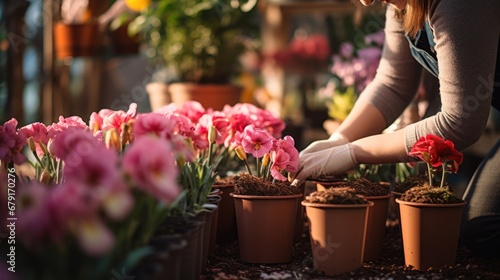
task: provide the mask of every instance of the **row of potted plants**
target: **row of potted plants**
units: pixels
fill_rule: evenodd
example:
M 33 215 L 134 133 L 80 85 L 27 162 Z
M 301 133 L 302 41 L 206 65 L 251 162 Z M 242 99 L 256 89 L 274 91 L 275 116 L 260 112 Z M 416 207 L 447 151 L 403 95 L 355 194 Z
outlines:
M 109 278 L 109 273 L 124 268 L 149 278 L 164 275 L 197 279 L 201 274 L 208 255 L 213 252 L 214 244 L 225 211 L 234 211 L 242 261 L 257 263 L 280 263 L 290 261 L 297 229 L 302 227 L 302 205 L 306 208 L 316 269 L 333 275 L 356 269 L 362 262 L 380 258 L 389 195 L 389 185 L 377 184 L 361 179 L 332 184 L 317 183 L 326 188 L 304 198 L 304 188 L 291 186 L 288 182 L 288 172 L 297 172 L 299 157 L 293 138 L 281 135 L 285 127 L 284 122 L 267 111 L 248 104 L 227 105 L 222 111 L 205 110 L 198 102 L 189 102 L 180 108 L 172 104 L 152 113 L 138 113 L 134 103 L 127 112 L 104 109 L 92 114 L 88 123 L 77 117 L 60 117 L 59 122 L 48 125 L 35 123 L 19 128 L 15 118 L 7 122 L 0 128 L 2 174 L 5 178 L 15 176 L 15 185 L 2 185 L 2 202 L 16 200 L 18 264 L 24 278 L 51 279 L 100 279 Z M 443 171 L 439 187 L 432 187 L 434 170 L 429 166 L 429 186 L 409 189 L 396 200 L 400 205 L 407 264 L 419 269 L 454 263 L 457 239 L 447 234 L 430 233 L 434 240 L 438 235 L 452 242 L 446 247 L 441 247 L 445 240 L 440 239 L 434 247 L 449 252 L 448 258 L 434 258 L 434 252 L 426 251 L 413 260 L 416 251 L 407 245 L 414 237 L 408 237 L 404 229 L 413 214 L 407 214 L 402 205 L 418 206 L 404 200 L 415 200 L 417 191 L 430 191 L 424 209 L 439 208 L 430 203 L 440 193 L 450 194 L 445 182 L 445 173 L 456 170 L 463 159 L 450 142 L 430 135 L 418 141 L 411 153 Z M 355 210 L 358 221 L 351 230 L 345 225 L 356 218 L 343 218 L 338 214 Z M 459 209 L 464 203 L 455 197 L 444 209 Z M 229 189 L 217 187 L 229 175 L 234 175 Z M 33 175 L 17 171 L 27 159 Z M 460 220 L 438 217 L 456 223 L 448 227 L 457 233 Z M 435 229 L 440 221 L 422 225 L 421 229 Z M 347 243 L 357 240 L 356 249 L 345 249 Z M 246 244 L 247 239 L 261 241 L 260 245 Z M 15 195 L 6 195 L 9 188 L 15 188 Z M 7 218 L 6 207 L 1 210 L 2 218 Z M 359 254 L 346 258 L 342 252 Z M 326 212 L 335 212 L 332 218 L 326 218 Z M 374 244 L 374 251 L 368 251 L 368 244 Z M 343 226 L 332 225 L 339 220 Z

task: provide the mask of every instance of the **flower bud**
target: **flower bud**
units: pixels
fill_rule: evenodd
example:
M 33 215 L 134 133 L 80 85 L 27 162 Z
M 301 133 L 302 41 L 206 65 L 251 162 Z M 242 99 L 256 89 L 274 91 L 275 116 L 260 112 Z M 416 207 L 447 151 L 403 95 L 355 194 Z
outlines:
M 217 129 L 213 125 L 209 127 L 208 136 L 208 140 L 210 144 L 214 143 L 216 141 L 216 137 Z
M 50 172 L 46 169 L 41 173 L 40 178 L 40 182 L 46 185 L 48 185 L 50 182 L 51 176 Z
M 117 130 L 114 128 L 113 128 L 105 132 L 104 140 L 107 148 L 110 149 L 112 148 L 118 151 L 121 151 L 121 140 Z
M 264 167 L 268 165 L 269 163 L 270 157 L 269 153 L 266 153 L 263 157 L 262 162 L 262 166 L 264 166 Z
M 33 137 L 29 137 L 27 141 L 28 143 L 28 145 L 30 149 L 32 152 L 36 152 L 36 147 Z
M 235 151 L 238 157 L 239 158 L 244 161 L 245 159 L 246 161 L 246 153 L 243 148 L 244 147 L 239 146 L 235 148 Z

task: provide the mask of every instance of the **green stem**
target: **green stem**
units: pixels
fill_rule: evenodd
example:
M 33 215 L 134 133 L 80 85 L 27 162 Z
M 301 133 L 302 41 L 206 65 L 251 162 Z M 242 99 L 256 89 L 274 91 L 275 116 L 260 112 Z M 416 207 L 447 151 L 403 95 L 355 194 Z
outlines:
M 244 163 L 249 174 L 252 175 L 252 172 L 250 167 L 246 159 L 245 158 Z
M 429 178 L 429 184 L 432 188 L 432 178 L 431 167 L 430 163 L 427 163 L 428 174 Z
M 259 158 L 256 157 L 256 165 L 257 177 L 260 177 L 261 173 L 260 175 L 259 162 Z
M 208 159 L 208 166 L 211 166 L 212 159 L 213 147 L 213 143 L 210 143 L 209 146 L 208 154 L 209 152 Z
M 443 188 L 446 175 L 446 173 L 447 161 L 443 161 L 442 170 L 442 175 L 440 185 L 441 188 Z

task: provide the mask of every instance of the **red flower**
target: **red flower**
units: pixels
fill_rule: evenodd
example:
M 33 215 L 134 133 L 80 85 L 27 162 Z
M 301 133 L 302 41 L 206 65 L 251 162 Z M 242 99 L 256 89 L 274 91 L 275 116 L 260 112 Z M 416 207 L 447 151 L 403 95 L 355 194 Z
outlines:
M 409 153 L 410 156 L 415 156 L 430 164 L 434 167 L 438 167 L 443 165 L 443 162 L 451 162 L 451 171 L 456 173 L 459 165 L 463 162 L 463 154 L 456 150 L 452 141 L 443 139 L 436 135 L 428 134 L 428 135 L 421 137 L 414 145 Z

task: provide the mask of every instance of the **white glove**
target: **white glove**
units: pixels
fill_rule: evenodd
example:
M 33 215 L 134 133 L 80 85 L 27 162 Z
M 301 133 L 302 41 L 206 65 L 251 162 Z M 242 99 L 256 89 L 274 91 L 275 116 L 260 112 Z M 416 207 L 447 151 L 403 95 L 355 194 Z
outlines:
M 350 143 L 315 152 L 300 155 L 299 160 L 299 170 L 293 178 L 292 185 L 298 185 L 309 179 L 320 179 L 323 177 L 329 177 L 343 174 L 355 167 L 358 163 L 353 151 Z
M 299 155 L 301 156 L 307 154 L 338 146 L 349 143 L 349 141 L 346 137 L 339 133 L 333 133 L 328 139 L 315 141 L 308 146 L 303 150 L 301 151 Z

